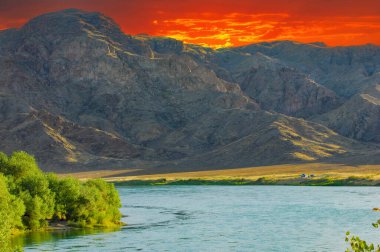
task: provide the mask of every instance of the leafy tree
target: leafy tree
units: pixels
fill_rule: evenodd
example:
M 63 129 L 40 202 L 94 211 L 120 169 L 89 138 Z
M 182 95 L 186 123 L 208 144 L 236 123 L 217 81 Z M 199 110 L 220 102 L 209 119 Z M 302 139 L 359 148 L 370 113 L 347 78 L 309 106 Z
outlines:
M 46 176 L 41 173 L 35 175 L 31 175 L 21 178 L 18 189 L 20 198 L 24 201 L 26 208 L 26 213 L 24 217 L 24 222 L 30 229 L 35 230 L 47 226 L 47 219 L 51 219 L 54 213 L 55 199 L 54 193 L 50 190 L 49 186 L 49 182 Z
M 0 173 L 6 174 L 5 173 L 7 172 L 5 172 L 7 168 L 8 164 L 8 157 L 5 153 L 1 152 L 0 153 Z
M 95 180 L 91 180 L 84 183 L 81 189 L 80 195 L 77 201 L 71 216 L 73 220 L 77 223 L 82 226 L 104 225 L 108 226 L 118 224 L 120 221 L 121 215 L 119 209 L 121 206 L 120 200 L 117 192 L 113 184 L 109 184 L 102 180 L 99 179 Z
M 54 215 L 55 219 L 60 220 L 65 220 L 69 219 L 73 214 L 77 202 L 80 195 L 81 186 L 82 186 L 79 180 L 74 178 L 70 178 L 58 179 L 56 175 L 50 173 L 47 177 L 49 181 L 49 187 L 55 195 L 55 202 Z
M 12 231 L 16 229 L 22 229 L 23 227 L 21 219 L 25 211 L 25 207 L 22 201 L 9 193 L 7 186 L 7 179 L 0 173 L 0 248 L 8 247 L 9 237 Z
M 4 153 L 0 153 L 0 172 L 7 176 L 12 176 L 16 179 L 30 175 L 35 174 L 40 174 L 41 172 L 33 156 L 30 155 L 23 151 L 17 151 L 19 152 L 15 152 L 9 157 L 7 157 Z
M 119 225 L 121 216 L 119 209 L 121 206 L 119 196 L 113 184 L 109 184 L 102 180 L 90 180 L 84 183 L 74 178 L 66 178 L 60 179 L 56 175 L 43 173 L 39 168 L 33 156 L 28 155 L 26 152 L 15 152 L 10 156 L 0 152 L 0 242 L 6 240 L 9 236 L 12 230 L 21 230 L 25 229 L 34 230 L 40 229 L 46 227 L 51 219 L 58 220 L 65 220 L 80 226 L 106 226 Z M 1 243 L 0 248 L 4 247 Z

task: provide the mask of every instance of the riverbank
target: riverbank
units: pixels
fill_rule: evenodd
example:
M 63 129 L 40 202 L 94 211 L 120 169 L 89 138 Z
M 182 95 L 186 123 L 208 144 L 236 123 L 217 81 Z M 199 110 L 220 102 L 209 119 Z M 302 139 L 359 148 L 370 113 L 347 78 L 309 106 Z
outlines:
M 84 180 L 95 178 L 102 178 L 109 182 L 127 185 L 288 185 L 311 186 L 375 186 L 380 185 L 380 165 L 355 165 L 324 163 L 305 163 L 303 164 L 290 164 L 266 166 L 215 170 L 190 171 L 184 172 L 160 170 L 127 169 L 90 171 L 65 174 L 59 175 L 64 177 L 71 176 Z M 302 173 L 306 176 L 302 178 Z
M 336 179 L 328 177 L 323 178 L 303 179 L 294 178 L 294 179 L 279 180 L 268 178 L 263 177 L 256 180 L 246 179 L 221 179 L 217 180 L 213 179 L 176 179 L 168 180 L 164 178 L 152 180 L 147 179 L 135 180 L 113 181 L 111 180 L 108 182 L 112 182 L 120 186 L 154 186 L 177 185 L 228 185 L 232 186 L 255 185 L 277 185 L 300 186 L 380 186 L 380 181 L 374 181 L 374 180 L 357 177 L 351 177 L 344 179 Z

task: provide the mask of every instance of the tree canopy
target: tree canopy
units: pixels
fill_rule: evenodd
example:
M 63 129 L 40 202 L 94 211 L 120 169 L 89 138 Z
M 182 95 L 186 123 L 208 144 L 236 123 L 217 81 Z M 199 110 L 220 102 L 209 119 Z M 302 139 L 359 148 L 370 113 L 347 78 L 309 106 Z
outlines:
M 16 152 L 8 156 L 0 151 L 0 248 L 4 247 L 11 234 L 17 232 L 27 230 L 36 230 L 44 228 L 48 226 L 49 222 L 58 221 L 67 221 L 68 224 L 83 227 L 106 226 L 113 226 L 120 225 L 121 214 L 119 210 L 121 205 L 118 193 L 113 184 L 106 183 L 104 180 L 99 179 L 82 182 L 74 178 L 58 178 L 55 174 L 42 172 L 39 168 L 34 157 L 22 151 Z

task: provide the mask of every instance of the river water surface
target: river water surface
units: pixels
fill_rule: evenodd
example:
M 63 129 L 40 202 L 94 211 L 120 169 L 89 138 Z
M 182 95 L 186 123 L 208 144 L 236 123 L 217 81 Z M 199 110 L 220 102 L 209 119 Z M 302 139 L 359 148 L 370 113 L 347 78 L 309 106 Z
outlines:
M 129 225 L 118 230 L 104 230 L 30 234 L 21 238 L 25 251 L 293 251 L 344 251 L 347 246 L 344 241 L 347 230 L 373 242 L 380 242 L 380 231 L 373 228 L 371 223 L 380 218 L 380 213 L 371 211 L 373 207 L 380 207 L 380 188 L 374 187 L 302 187 L 280 186 L 159 186 L 143 187 L 118 187 L 123 206 L 122 213 L 129 216 L 122 220 Z

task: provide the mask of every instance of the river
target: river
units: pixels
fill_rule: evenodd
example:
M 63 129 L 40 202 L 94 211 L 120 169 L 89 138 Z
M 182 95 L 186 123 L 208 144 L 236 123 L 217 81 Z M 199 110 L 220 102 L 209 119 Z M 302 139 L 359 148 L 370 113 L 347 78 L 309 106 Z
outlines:
M 152 186 L 129 187 L 118 187 L 123 206 L 121 210 L 127 217 L 122 219 L 129 225 L 118 230 L 88 230 L 65 232 L 30 234 L 20 238 L 25 251 L 218 251 L 329 251 L 344 251 L 347 246 L 344 241 L 347 230 L 373 242 L 380 242 L 380 231 L 373 228 L 371 223 L 380 218 L 380 213 L 371 211 L 373 207 L 380 207 L 380 187 L 303 187 L 281 186 Z

